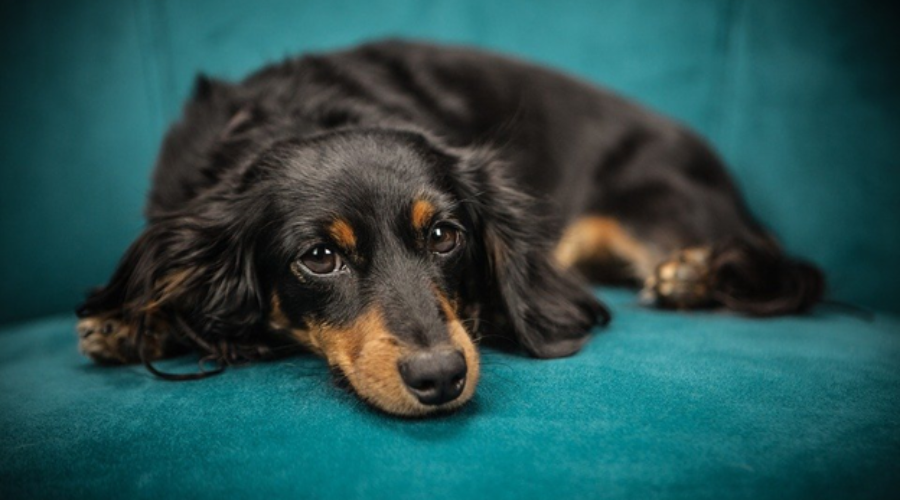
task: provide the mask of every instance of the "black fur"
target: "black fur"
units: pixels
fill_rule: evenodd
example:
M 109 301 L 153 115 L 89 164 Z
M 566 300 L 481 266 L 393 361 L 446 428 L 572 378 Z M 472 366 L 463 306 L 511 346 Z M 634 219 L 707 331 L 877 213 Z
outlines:
M 386 322 L 406 341 L 427 343 L 442 317 L 426 287 L 436 285 L 485 331 L 515 338 L 532 356 L 561 357 L 577 352 L 595 324 L 608 322 L 609 313 L 571 272 L 559 269 L 552 261 L 552 250 L 566 224 L 583 214 L 604 214 L 616 219 L 643 241 L 667 252 L 694 245 L 712 245 L 717 302 L 731 309 L 761 315 L 803 312 L 821 298 L 823 281 L 817 269 L 786 257 L 748 213 L 717 156 L 692 133 L 617 96 L 549 70 L 478 51 L 401 42 L 381 42 L 342 52 L 304 57 L 268 67 L 235 85 L 200 77 L 180 122 L 171 127 L 162 149 L 147 210 L 148 227 L 127 252 L 108 285 L 91 295 L 79 312 L 80 316 L 114 313 L 133 323 L 146 314 L 180 318 L 208 342 L 249 340 L 266 333 L 273 291 L 282 297 L 285 315 L 298 327 L 309 321 L 349 322 L 377 297 L 385 303 Z M 321 227 L 335 214 L 348 218 L 360 232 L 359 254 L 345 256 L 353 272 L 340 279 L 318 280 L 293 273 L 292 265 L 310 246 L 327 238 Z M 464 230 L 465 248 L 451 257 L 436 259 L 419 251 L 422 238 L 398 218 L 413 198 L 423 196 L 435 203 L 440 217 L 458 222 Z

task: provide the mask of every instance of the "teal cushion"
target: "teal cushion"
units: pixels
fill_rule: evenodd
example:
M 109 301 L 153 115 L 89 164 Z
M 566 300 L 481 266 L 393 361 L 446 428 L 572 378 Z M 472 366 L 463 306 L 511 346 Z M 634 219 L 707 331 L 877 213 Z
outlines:
M 517 0 L 405 0 L 327 1 L 267 0 L 117 1 L 31 0 L 0 5 L 0 61 L 4 70 L 0 87 L 0 323 L 72 310 L 88 288 L 105 282 L 117 259 L 142 228 L 140 214 L 154 157 L 166 127 L 176 118 L 198 70 L 234 80 L 265 64 L 302 51 L 332 49 L 376 37 L 395 35 L 475 45 L 543 62 L 610 87 L 695 127 L 723 153 L 755 213 L 783 239 L 788 249 L 820 263 L 830 276 L 832 297 L 900 313 L 900 261 L 895 254 L 900 242 L 896 213 L 900 213 L 900 171 L 897 167 L 897 139 L 900 135 L 900 41 L 896 2 L 847 0 L 693 0 L 584 0 L 528 2 Z
M 889 497 L 900 488 L 900 320 L 880 314 L 872 323 L 825 307 L 810 317 L 756 321 L 717 314 L 676 314 L 637 309 L 629 293 L 604 291 L 618 315 L 614 323 L 574 359 L 539 361 L 488 351 L 477 399 L 458 414 L 436 420 L 408 421 L 384 417 L 333 386 L 321 360 L 305 357 L 231 370 L 219 377 L 195 383 L 163 383 L 137 367 L 96 368 L 77 354 L 70 314 L 0 328 L 0 498 L 75 497 L 258 497 L 505 498 L 808 498 Z M 0 323 L 70 312 L 88 287 L 102 283 L 142 224 L 140 214 L 154 157 L 198 70 L 236 79 L 261 65 L 304 50 L 330 49 L 390 34 L 477 45 L 544 62 L 612 88 L 694 126 L 722 152 L 754 212 L 784 240 L 788 249 L 813 259 L 829 273 L 832 296 L 899 313 L 900 171 L 896 167 L 896 140 L 900 133 L 900 74 L 896 8 L 891 1 L 574 0 L 565 2 L 384 0 L 311 2 L 288 0 L 153 2 L 41 0 L 0 5 L 0 63 L 0 239 Z M 164 366 L 190 370 L 190 360 Z
M 484 374 L 475 400 L 455 415 L 418 421 L 383 416 L 333 385 L 323 362 L 309 355 L 231 370 L 220 376 L 199 382 L 173 383 L 155 379 L 139 367 L 101 368 L 78 356 L 72 318 L 65 316 L 9 328 L 0 335 L 0 498 L 230 498 L 234 497 L 329 498 L 687 498 L 890 498 L 900 486 L 900 318 L 880 314 L 870 321 L 823 307 L 809 317 L 753 320 L 717 313 L 669 313 L 638 308 L 630 292 L 603 289 L 600 296 L 612 303 L 617 318 L 576 357 L 545 362 L 492 351 L 484 351 Z M 163 364 L 170 370 L 194 368 L 190 359 Z

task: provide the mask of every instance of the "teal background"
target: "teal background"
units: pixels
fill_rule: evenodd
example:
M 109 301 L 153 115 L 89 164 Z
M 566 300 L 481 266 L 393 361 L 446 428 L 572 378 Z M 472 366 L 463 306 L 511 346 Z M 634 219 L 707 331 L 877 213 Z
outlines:
M 897 14 L 888 2 L 785 0 L 430 1 L 113 0 L 5 2 L 0 7 L 0 285 L 0 344 L 0 498 L 493 498 L 893 498 L 900 489 L 900 277 L 898 209 L 900 205 L 900 80 Z M 697 128 L 724 155 L 755 213 L 782 238 L 789 250 L 823 265 L 831 281 L 831 296 L 881 311 L 869 320 L 823 305 L 809 316 L 753 320 L 720 313 L 671 313 L 639 308 L 631 291 L 598 289 L 616 315 L 613 323 L 574 358 L 546 362 L 485 350 L 482 382 L 474 402 L 450 417 L 412 422 L 383 416 L 333 387 L 322 360 L 306 356 L 234 370 L 202 382 L 173 384 L 154 379 L 140 367 L 100 368 L 77 354 L 72 311 L 86 289 L 105 281 L 122 252 L 142 228 L 141 211 L 152 164 L 164 130 L 174 119 L 197 71 L 236 80 L 261 65 L 299 52 L 340 47 L 388 34 L 472 44 L 538 60 L 610 87 Z M 192 370 L 191 359 L 164 363 L 169 370 Z
M 900 175 L 896 141 L 900 140 L 900 36 L 896 36 L 896 13 L 889 2 L 798 0 L 659 0 L 555 1 L 481 0 L 173 1 L 5 1 L 0 12 L 0 59 L 5 72 L 0 81 L 0 305 L 0 323 L 73 309 L 88 288 L 105 282 L 119 256 L 142 227 L 141 211 L 152 164 L 165 127 L 175 119 L 197 71 L 236 80 L 262 65 L 303 51 L 331 49 L 390 34 L 477 45 L 545 63 L 608 86 L 696 128 L 724 155 L 756 214 L 783 239 L 788 249 L 825 267 L 831 282 L 831 297 L 878 309 L 898 311 Z

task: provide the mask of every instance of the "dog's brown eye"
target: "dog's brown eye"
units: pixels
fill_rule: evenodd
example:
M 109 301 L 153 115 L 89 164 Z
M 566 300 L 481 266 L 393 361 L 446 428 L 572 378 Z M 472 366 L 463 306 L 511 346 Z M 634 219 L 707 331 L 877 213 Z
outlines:
M 315 274 L 329 274 L 339 270 L 342 266 L 342 261 L 339 255 L 330 247 L 323 245 L 319 245 L 305 253 L 300 259 L 301 263 L 310 271 Z
M 448 253 L 454 250 L 459 244 L 460 237 L 459 230 L 452 226 L 445 224 L 440 224 L 432 228 L 429 238 L 428 247 L 431 252 L 442 254 Z

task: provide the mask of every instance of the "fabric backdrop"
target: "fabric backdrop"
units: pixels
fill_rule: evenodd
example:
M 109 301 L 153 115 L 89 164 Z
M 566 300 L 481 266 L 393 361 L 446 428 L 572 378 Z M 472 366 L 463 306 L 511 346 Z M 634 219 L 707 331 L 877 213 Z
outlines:
M 695 127 L 723 153 L 756 214 L 795 252 L 823 266 L 831 278 L 831 296 L 866 306 L 899 312 L 900 244 L 897 216 L 900 205 L 900 166 L 896 157 L 900 128 L 897 16 L 888 2 L 807 0 L 634 0 L 578 1 L 388 0 L 74 1 L 3 2 L 0 12 L 0 111 L 0 323 L 71 310 L 88 288 L 102 283 L 142 225 L 141 211 L 151 168 L 163 131 L 175 118 L 197 71 L 236 80 L 263 64 L 305 51 L 329 49 L 388 35 L 478 45 L 546 63 L 614 89 Z

